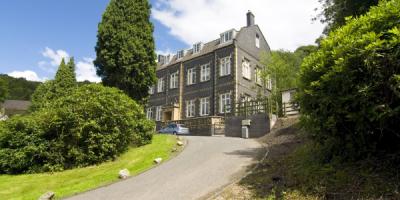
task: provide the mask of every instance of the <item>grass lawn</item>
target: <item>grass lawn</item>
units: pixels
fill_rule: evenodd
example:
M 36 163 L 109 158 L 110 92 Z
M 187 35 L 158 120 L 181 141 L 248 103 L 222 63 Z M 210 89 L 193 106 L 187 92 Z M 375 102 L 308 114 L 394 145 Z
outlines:
M 119 170 L 126 168 L 130 171 L 131 175 L 135 175 L 154 166 L 153 161 L 156 157 L 161 157 L 164 161 L 170 158 L 172 154 L 171 151 L 176 145 L 176 137 L 168 135 L 154 135 L 152 144 L 137 148 L 132 148 L 121 156 L 115 161 L 105 163 L 95 166 L 64 171 L 51 174 L 47 173 L 22 175 L 0 175 L 0 199 L 38 199 L 40 195 L 48 191 L 54 191 L 57 199 L 68 196 L 104 185 L 118 180 L 118 174 Z

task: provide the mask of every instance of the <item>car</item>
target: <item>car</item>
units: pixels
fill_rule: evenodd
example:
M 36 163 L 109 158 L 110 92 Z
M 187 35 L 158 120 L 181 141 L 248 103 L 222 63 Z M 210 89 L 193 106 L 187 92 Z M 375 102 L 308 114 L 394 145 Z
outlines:
M 189 129 L 185 127 L 181 124 L 177 124 L 171 123 L 172 124 L 168 124 L 165 128 L 163 128 L 158 131 L 159 133 L 174 134 L 189 134 Z

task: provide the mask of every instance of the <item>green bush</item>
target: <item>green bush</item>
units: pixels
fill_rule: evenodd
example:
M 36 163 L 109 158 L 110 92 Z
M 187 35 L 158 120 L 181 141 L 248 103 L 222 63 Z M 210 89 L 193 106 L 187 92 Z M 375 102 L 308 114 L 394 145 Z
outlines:
M 154 123 L 146 120 L 143 108 L 118 89 L 105 87 L 97 84 L 90 84 L 78 88 L 72 91 L 71 95 L 56 99 L 46 107 L 25 117 L 16 117 L 0 124 L 0 154 L 2 158 L 0 162 L 0 173 L 11 173 L 55 171 L 91 165 L 114 159 L 120 154 L 127 150 L 129 145 L 143 145 L 151 142 Z
M 400 0 L 383 1 L 376 7 L 372 7 L 369 13 L 358 18 L 348 20 L 346 25 L 333 32 L 322 42 L 319 50 L 307 57 L 303 63 L 301 71 L 301 90 L 299 97 L 303 114 L 303 119 L 314 139 L 326 146 L 331 146 L 330 150 L 332 154 L 340 154 L 353 158 L 381 152 L 388 153 L 397 153 L 400 149 L 400 59 Z

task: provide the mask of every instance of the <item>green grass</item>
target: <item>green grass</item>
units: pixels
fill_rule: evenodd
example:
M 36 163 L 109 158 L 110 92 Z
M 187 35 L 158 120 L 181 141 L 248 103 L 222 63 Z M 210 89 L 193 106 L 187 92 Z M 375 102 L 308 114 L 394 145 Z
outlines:
M 0 175 L 0 199 L 38 199 L 39 196 L 48 191 L 54 191 L 57 199 L 68 196 L 114 182 L 118 179 L 118 174 L 119 170 L 126 168 L 130 171 L 131 175 L 135 175 L 148 169 L 154 166 L 153 161 L 156 157 L 161 157 L 164 161 L 170 158 L 172 154 L 171 151 L 175 146 L 176 142 L 176 137 L 165 135 L 155 135 L 151 144 L 137 148 L 132 148 L 128 151 L 119 157 L 116 161 L 104 163 L 96 166 L 81 168 L 54 173 L 29 174 L 25 175 Z

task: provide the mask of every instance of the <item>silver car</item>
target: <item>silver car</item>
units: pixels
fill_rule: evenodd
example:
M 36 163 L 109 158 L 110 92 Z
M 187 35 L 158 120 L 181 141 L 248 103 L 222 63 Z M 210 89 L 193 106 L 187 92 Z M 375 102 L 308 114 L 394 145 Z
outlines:
M 169 124 L 169 125 L 164 128 L 163 128 L 158 131 L 159 133 L 176 134 L 189 134 L 189 129 L 184 127 L 182 124 Z

